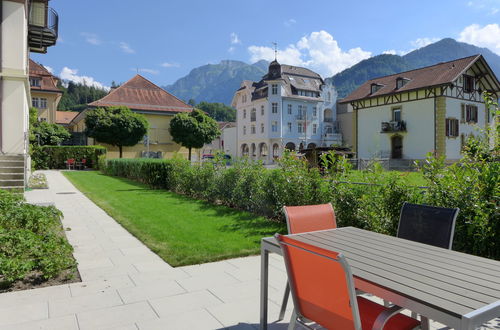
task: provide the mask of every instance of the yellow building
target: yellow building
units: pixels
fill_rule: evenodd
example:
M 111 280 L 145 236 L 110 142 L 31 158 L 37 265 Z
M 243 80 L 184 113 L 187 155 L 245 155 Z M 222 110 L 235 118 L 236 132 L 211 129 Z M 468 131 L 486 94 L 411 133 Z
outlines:
M 123 106 L 127 106 L 133 111 L 144 115 L 149 123 L 149 130 L 145 141 L 131 147 L 123 147 L 123 158 L 133 158 L 146 157 L 149 151 L 149 157 L 160 158 L 171 158 L 177 153 L 183 154 L 184 158 L 187 158 L 188 150 L 173 141 L 169 132 L 170 122 L 174 115 L 181 112 L 191 112 L 193 107 L 185 103 L 140 75 L 136 75 L 131 79 L 102 98 L 88 105 L 93 108 L 100 107 Z M 86 110 L 73 119 L 70 131 L 78 133 L 85 131 L 84 120 Z M 108 149 L 107 154 L 108 158 L 119 158 L 119 148 L 97 142 L 95 143 L 103 145 Z
M 56 113 L 58 105 L 63 93 L 57 86 L 58 78 L 52 75 L 46 68 L 30 59 L 29 62 L 29 78 L 31 94 L 32 106 L 38 109 L 38 117 L 40 121 L 46 121 L 49 123 L 56 123 Z

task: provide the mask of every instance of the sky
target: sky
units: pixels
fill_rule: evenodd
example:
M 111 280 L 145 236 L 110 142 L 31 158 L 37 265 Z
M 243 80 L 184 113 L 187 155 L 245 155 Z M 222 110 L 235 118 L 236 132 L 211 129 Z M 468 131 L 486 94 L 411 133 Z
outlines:
M 171 84 L 198 66 L 216 63 L 228 59 L 252 63 L 262 59 L 270 60 L 274 58 L 273 42 L 277 43 L 279 63 L 304 66 L 328 77 L 369 57 L 384 53 L 401 55 L 446 37 L 488 48 L 500 56 L 500 0 L 421 0 L 417 1 L 385 0 L 372 1 L 362 0 L 268 1 L 256 0 L 248 2 L 225 0 L 136 0 L 50 0 L 49 5 L 59 13 L 59 41 L 44 54 L 32 54 L 32 59 L 44 65 L 60 78 L 109 88 L 113 80 L 117 83 L 125 82 L 138 73 L 160 86 Z

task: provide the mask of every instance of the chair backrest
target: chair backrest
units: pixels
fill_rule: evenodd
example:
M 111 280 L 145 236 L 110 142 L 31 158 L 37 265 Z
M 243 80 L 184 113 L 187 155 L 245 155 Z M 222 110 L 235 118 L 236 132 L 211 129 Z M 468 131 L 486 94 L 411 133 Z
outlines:
M 75 161 L 75 159 L 71 158 L 70 157 L 67 161 L 68 164 L 73 164 Z
M 297 315 L 313 321 L 328 329 L 361 329 L 361 324 L 352 274 L 345 258 L 342 254 L 327 250 L 296 240 L 291 237 L 276 234 L 276 238 L 280 244 L 285 261 L 291 291 Z
M 297 206 L 284 206 L 283 208 L 286 218 L 288 230 L 290 234 L 321 230 L 332 229 L 336 228 L 336 220 L 334 211 L 332 206 L 329 202 L 328 204 Z
M 435 246 L 450 249 L 452 247 L 455 224 L 459 209 L 457 208 L 448 208 L 431 206 L 425 205 L 413 204 L 406 202 L 402 206 L 399 223 L 397 237 Z
M 81 158 L 81 163 L 84 164 L 86 164 L 86 160 L 84 157 L 82 160 Z

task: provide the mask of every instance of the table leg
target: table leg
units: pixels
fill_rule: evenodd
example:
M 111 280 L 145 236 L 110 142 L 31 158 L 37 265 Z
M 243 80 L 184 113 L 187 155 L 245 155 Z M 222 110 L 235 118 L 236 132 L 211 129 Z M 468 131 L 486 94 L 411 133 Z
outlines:
M 268 303 L 268 284 L 269 262 L 269 251 L 262 246 L 261 247 L 261 290 L 260 297 L 261 301 L 260 302 L 260 330 L 267 330 Z
M 424 330 L 428 330 L 430 329 L 429 320 L 428 318 L 421 315 L 421 329 Z

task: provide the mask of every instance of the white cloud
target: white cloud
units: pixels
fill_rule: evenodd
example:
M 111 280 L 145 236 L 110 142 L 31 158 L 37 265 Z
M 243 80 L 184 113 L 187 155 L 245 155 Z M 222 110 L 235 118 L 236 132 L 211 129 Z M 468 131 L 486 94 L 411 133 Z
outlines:
M 492 8 L 490 12 L 490 15 L 494 15 L 498 13 L 499 12 L 499 8 Z
M 230 35 L 230 41 L 232 45 L 239 44 L 241 44 L 241 40 L 239 39 L 237 34 L 234 32 L 233 31 Z
M 430 38 L 426 37 L 422 38 L 419 38 L 409 43 L 416 49 L 424 47 L 428 45 L 436 42 L 440 40 L 440 38 L 434 38 L 436 37 Z M 414 50 L 413 48 L 412 50 Z
M 315 32 L 301 38 L 296 44 L 291 44 L 284 49 L 278 51 L 278 60 L 280 63 L 307 67 L 312 69 L 324 76 L 330 76 L 343 70 L 365 59 L 371 57 L 371 52 L 365 51 L 358 47 L 344 51 L 339 47 L 337 42 L 329 32 L 323 31 Z M 274 59 L 274 48 L 263 46 L 250 46 L 248 49 L 251 55 L 251 63 L 256 62 L 259 60 L 264 59 L 269 61 Z
M 293 18 L 286 20 L 283 24 L 287 27 L 291 27 L 293 25 L 297 23 L 298 22 L 294 19 Z
M 92 33 L 82 32 L 81 34 L 89 44 L 95 45 L 99 45 L 103 43 L 97 35 Z
M 489 48 L 492 51 L 499 55 L 500 55 L 500 25 L 495 23 L 496 24 L 489 24 L 482 27 L 477 24 L 473 24 L 468 26 L 461 31 L 458 40 L 464 42 L 472 44 L 476 46 Z
M 228 48 L 228 52 L 232 54 L 233 52 L 234 54 L 235 49 L 236 48 L 232 46 Z
M 77 83 L 84 84 L 88 86 L 93 86 L 107 90 L 111 89 L 109 87 L 102 84 L 102 83 L 95 81 L 94 77 L 84 76 L 80 76 L 78 75 L 78 71 L 77 69 L 73 69 L 66 67 L 64 67 L 61 71 L 59 75 L 62 80 L 68 80 Z
M 46 66 L 44 64 L 44 68 L 48 70 L 46 71 L 49 71 L 52 75 L 54 72 L 54 71 L 52 67 Z
M 135 50 L 131 48 L 129 44 L 125 42 L 121 42 L 120 41 L 119 46 L 122 50 L 123 51 L 126 53 L 132 54 L 135 53 Z
M 392 49 L 391 50 L 387 50 L 382 52 L 382 54 L 396 55 L 397 53 L 397 51 Z
M 142 72 L 151 74 L 156 75 L 160 74 L 159 73 L 159 71 L 157 70 L 145 68 L 141 68 L 137 69 L 131 68 L 131 71 Z
M 162 67 L 169 68 L 175 67 L 179 67 L 181 66 L 177 63 L 173 62 L 165 62 L 161 64 Z

